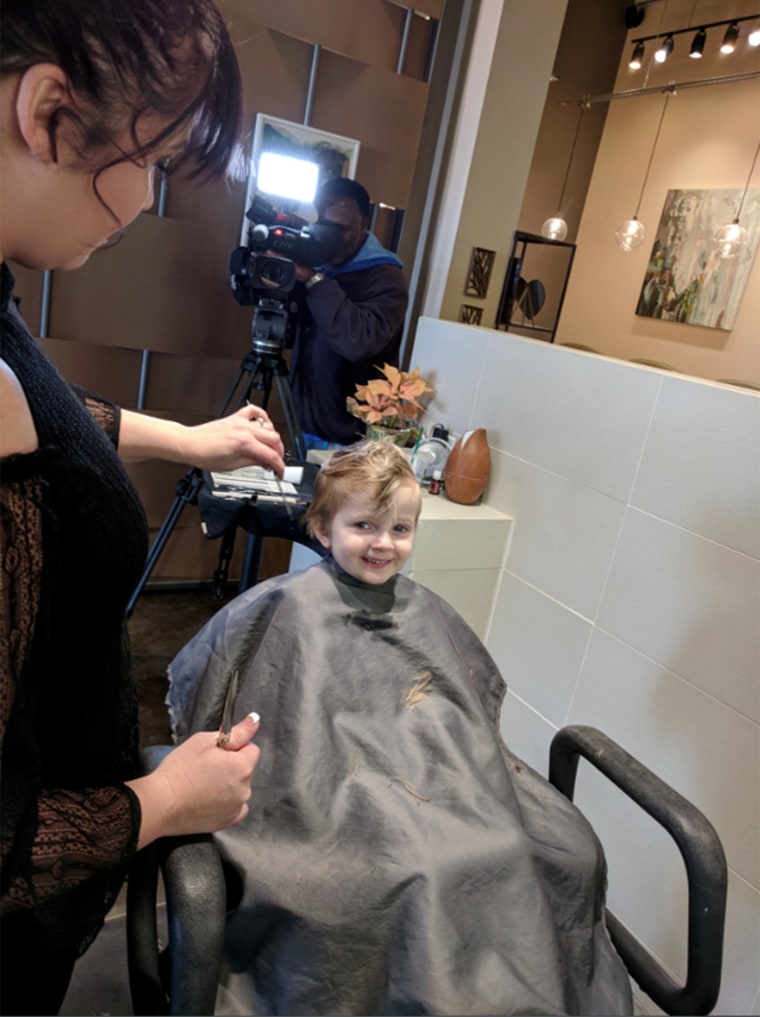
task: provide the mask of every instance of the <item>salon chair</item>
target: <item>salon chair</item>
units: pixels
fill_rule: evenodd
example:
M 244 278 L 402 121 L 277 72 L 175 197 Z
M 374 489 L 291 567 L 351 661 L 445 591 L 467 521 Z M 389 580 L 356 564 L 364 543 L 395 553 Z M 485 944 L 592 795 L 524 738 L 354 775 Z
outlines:
M 579 758 L 584 758 L 671 834 L 684 860 L 688 885 L 688 944 L 686 981 L 679 985 L 608 909 L 606 915 L 608 932 L 633 981 L 667 1014 L 709 1015 L 717 999 L 720 985 L 728 868 L 717 832 L 701 812 L 602 732 L 588 726 L 569 726 L 558 730 L 550 746 L 549 781 L 572 801 Z M 182 1014 L 213 1014 L 221 968 L 225 919 L 229 892 L 220 858 L 211 835 L 166 838 L 139 852 L 130 871 L 127 890 L 127 940 L 130 985 L 135 1015 Z M 168 926 L 168 946 L 161 951 L 158 944 L 157 899 L 160 872 L 163 880 Z M 156 746 L 144 751 L 145 768 L 153 769 L 170 747 Z

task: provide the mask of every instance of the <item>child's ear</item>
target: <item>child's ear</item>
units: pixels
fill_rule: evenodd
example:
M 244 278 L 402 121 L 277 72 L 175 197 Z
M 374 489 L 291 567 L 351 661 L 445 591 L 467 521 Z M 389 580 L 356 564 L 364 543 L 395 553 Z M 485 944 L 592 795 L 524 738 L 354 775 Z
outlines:
M 67 77 L 61 68 L 53 64 L 36 64 L 23 72 L 19 81 L 16 99 L 16 112 L 20 135 L 31 154 L 45 164 L 56 162 L 55 144 L 50 130 L 53 119 L 57 110 L 66 103 L 68 93 L 67 86 Z
M 329 550 L 330 546 L 330 538 L 328 529 L 322 520 L 315 520 L 312 524 L 312 531 L 322 546 Z

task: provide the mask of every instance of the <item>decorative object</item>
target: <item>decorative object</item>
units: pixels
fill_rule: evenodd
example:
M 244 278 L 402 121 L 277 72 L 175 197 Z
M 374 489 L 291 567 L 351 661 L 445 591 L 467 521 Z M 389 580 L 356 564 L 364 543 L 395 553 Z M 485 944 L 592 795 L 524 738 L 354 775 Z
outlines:
M 473 250 L 464 295 L 477 297 L 482 299 L 486 297 L 495 256 L 495 251 L 482 248 L 476 246 Z
M 717 224 L 725 222 L 728 209 L 735 209 L 740 192 L 733 190 L 670 190 L 667 194 L 635 313 L 640 316 L 728 330 L 733 328 L 760 237 L 760 188 L 746 192 L 745 214 L 748 230 L 748 242 L 736 259 L 722 259 L 715 245 L 714 236 Z
M 539 235 L 515 231 L 494 327 L 521 334 L 525 332 L 532 337 L 537 333 L 548 341 L 553 341 L 558 324 L 576 248 L 575 244 L 564 241 L 554 241 Z M 526 281 L 529 275 L 535 276 Z
M 747 244 L 749 237 L 748 231 L 739 222 L 760 149 L 760 142 L 759 140 L 752 162 L 743 193 L 740 200 L 735 218 L 729 223 L 716 230 L 715 237 L 719 255 L 723 259 L 734 258 Z
M 481 324 L 483 309 L 480 307 L 473 305 L 461 305 L 460 310 L 459 320 L 464 323 L 477 325 Z
M 559 198 L 556 215 L 545 220 L 541 228 L 541 235 L 547 239 L 561 241 L 565 240 L 568 230 L 568 226 L 563 214 L 563 201 L 580 130 L 584 112 L 590 105 L 586 102 L 580 102 L 578 119 L 574 136 Z
M 381 370 L 384 377 L 371 379 L 364 385 L 357 385 L 354 396 L 347 397 L 346 406 L 350 414 L 366 422 L 368 436 L 383 440 L 392 440 L 387 431 L 406 432 L 404 438 L 399 434 L 393 439 L 396 444 L 406 445 L 426 407 L 418 401 L 420 396 L 434 391 L 420 375 L 419 368 L 406 372 L 386 363 Z M 374 428 L 372 436 L 369 429 Z
M 633 217 L 622 224 L 616 232 L 615 237 L 619 247 L 626 252 L 636 249 L 642 244 L 645 238 L 645 228 L 638 218 L 638 214 L 651 167 L 657 144 L 670 97 L 673 93 L 673 88 L 669 87 L 666 92 L 665 98 L 652 149 L 642 185 L 639 197 Z
M 316 189 L 328 179 L 343 176 L 353 178 L 356 174 L 360 145 L 358 140 L 263 114 L 258 114 L 256 118 L 244 211 L 250 207 L 257 192 L 273 196 L 273 192 L 263 190 L 258 181 L 261 156 L 263 152 L 272 152 L 313 163 L 317 166 Z M 284 211 L 311 220 L 315 218 L 310 201 L 300 202 L 293 200 Z M 241 243 L 245 244 L 249 222 L 244 215 L 241 232 Z
M 490 475 L 491 465 L 490 450 L 488 444 L 486 430 L 481 427 L 466 432 L 458 439 L 447 459 L 444 473 L 445 491 L 450 500 L 460 504 L 474 504 L 483 494 L 487 486 Z

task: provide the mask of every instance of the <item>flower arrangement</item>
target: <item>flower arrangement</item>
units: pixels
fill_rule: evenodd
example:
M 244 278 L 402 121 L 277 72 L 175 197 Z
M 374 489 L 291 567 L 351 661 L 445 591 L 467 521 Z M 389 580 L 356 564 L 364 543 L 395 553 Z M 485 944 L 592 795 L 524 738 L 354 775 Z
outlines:
M 370 380 L 364 385 L 357 385 L 354 397 L 349 396 L 346 401 L 347 410 L 354 416 L 365 421 L 369 425 L 378 425 L 382 427 L 401 430 L 414 427 L 418 422 L 426 407 L 417 400 L 422 395 L 433 390 L 420 375 L 419 368 L 406 372 L 386 363 L 380 370 L 384 377 Z

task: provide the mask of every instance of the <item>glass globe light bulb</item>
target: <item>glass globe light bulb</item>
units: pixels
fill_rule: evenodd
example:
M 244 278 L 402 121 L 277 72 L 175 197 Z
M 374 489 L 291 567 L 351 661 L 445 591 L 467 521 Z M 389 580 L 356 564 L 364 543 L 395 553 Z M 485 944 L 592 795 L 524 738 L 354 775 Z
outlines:
M 635 215 L 633 218 L 623 223 L 616 232 L 615 237 L 617 244 L 623 251 L 627 252 L 638 248 L 643 242 L 645 238 L 645 231 L 644 226 Z
M 547 239 L 561 241 L 565 239 L 568 231 L 568 226 L 565 220 L 559 215 L 546 219 L 541 228 L 541 235 Z
M 725 259 L 729 259 L 735 257 L 747 243 L 748 237 L 747 229 L 743 228 L 737 220 L 720 228 L 716 231 L 714 239 L 717 246 L 720 258 Z

